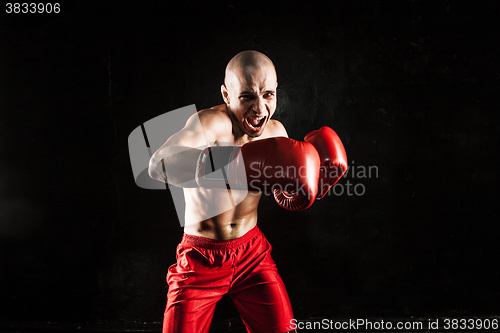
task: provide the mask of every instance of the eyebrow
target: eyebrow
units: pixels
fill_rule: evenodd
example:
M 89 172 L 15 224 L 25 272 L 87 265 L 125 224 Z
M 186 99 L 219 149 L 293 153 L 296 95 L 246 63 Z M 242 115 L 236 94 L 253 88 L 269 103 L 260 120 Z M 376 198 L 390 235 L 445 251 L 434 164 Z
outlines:
M 248 90 L 240 92 L 240 95 L 249 94 L 254 94 L 256 93 L 252 90 Z M 277 91 L 275 90 L 266 90 L 265 93 L 274 93 Z

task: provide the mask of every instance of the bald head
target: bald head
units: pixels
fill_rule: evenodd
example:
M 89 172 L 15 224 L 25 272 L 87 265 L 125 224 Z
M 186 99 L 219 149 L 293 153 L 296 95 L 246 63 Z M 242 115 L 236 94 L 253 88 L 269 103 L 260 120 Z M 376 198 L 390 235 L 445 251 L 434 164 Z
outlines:
M 234 83 L 234 81 L 241 77 L 246 77 L 259 70 L 264 70 L 272 75 L 276 76 L 276 73 L 273 62 L 265 55 L 257 51 L 251 50 L 246 50 L 248 51 L 243 51 L 234 56 L 229 62 L 226 68 L 224 84 L 228 87 Z
M 257 137 L 263 134 L 265 127 L 276 110 L 277 92 L 277 80 L 276 71 L 272 62 L 268 57 L 261 53 L 256 51 L 248 50 L 239 53 L 231 59 L 226 68 L 226 73 L 224 82 L 221 86 L 221 92 L 236 133 L 250 137 Z

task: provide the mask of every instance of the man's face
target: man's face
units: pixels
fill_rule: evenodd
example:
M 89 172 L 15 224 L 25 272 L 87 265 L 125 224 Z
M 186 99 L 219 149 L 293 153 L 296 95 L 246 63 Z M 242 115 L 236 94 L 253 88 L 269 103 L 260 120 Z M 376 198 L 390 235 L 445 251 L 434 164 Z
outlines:
M 251 67 L 240 69 L 227 78 L 226 85 L 222 85 L 222 93 L 228 108 L 229 115 L 243 133 L 251 137 L 259 137 L 263 132 L 265 127 L 275 111 L 276 107 L 276 94 L 277 80 L 274 68 L 270 66 L 257 68 Z

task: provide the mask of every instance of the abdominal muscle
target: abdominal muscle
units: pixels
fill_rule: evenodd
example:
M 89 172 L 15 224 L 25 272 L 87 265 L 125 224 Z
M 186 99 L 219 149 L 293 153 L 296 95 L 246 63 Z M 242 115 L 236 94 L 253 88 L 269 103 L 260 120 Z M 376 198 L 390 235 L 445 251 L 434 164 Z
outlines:
M 184 195 L 186 200 L 184 233 L 192 235 L 200 236 L 216 240 L 229 240 L 238 238 L 244 235 L 257 224 L 257 209 L 261 194 L 260 192 L 247 191 L 234 191 L 223 189 L 185 188 Z

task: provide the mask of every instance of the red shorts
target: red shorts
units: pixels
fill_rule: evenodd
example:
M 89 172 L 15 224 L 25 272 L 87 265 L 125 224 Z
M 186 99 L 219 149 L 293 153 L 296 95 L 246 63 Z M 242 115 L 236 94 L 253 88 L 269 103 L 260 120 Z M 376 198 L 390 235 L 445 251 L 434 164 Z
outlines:
M 190 333 L 209 332 L 210 327 L 216 304 L 224 294 L 229 293 L 246 327 L 248 332 L 287 332 L 292 330 L 290 326 L 293 315 L 290 302 L 284 285 L 271 256 L 272 247 L 258 228 L 254 228 L 241 237 L 233 240 L 221 241 L 185 234 L 177 249 L 177 262 L 168 269 L 167 280 L 169 287 L 167 304 L 164 317 L 163 332 Z

